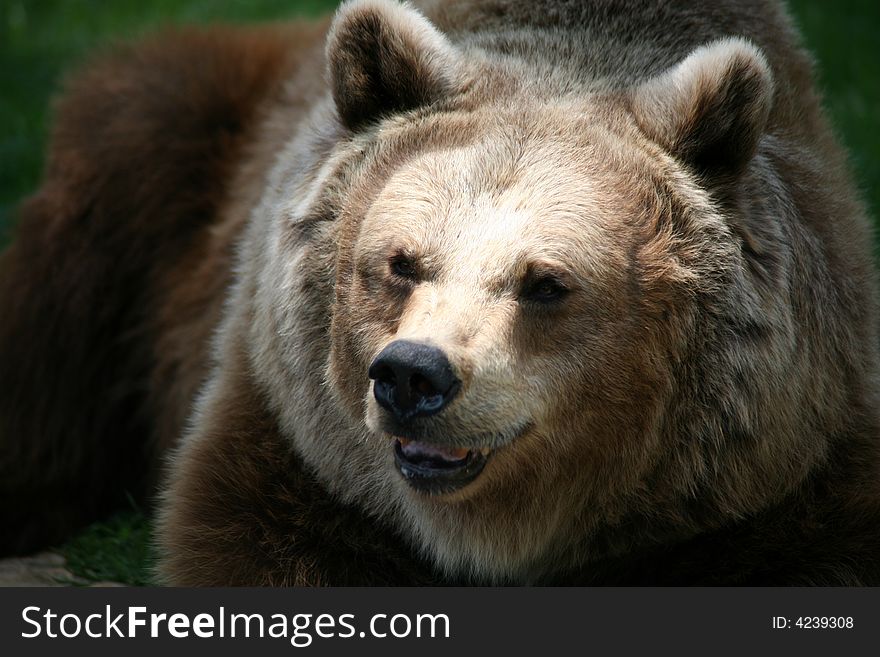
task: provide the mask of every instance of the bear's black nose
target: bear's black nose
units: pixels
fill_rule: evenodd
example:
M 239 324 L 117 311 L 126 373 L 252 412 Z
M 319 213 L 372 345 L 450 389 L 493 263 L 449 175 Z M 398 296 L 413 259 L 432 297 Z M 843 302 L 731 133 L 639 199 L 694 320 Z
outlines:
M 398 421 L 405 422 L 413 418 L 433 415 L 445 408 L 460 388 L 460 383 L 443 351 L 433 346 L 405 340 L 396 340 L 383 349 L 370 366 L 368 374 L 374 381 L 374 397 L 380 405 L 395 415 Z

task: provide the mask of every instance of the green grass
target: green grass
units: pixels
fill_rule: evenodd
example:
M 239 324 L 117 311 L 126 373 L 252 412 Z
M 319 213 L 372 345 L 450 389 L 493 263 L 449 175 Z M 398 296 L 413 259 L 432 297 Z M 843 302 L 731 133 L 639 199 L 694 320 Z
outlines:
M 845 0 L 834 2 L 823 0 L 788 0 L 808 46 L 817 57 L 819 78 L 831 119 L 851 154 L 851 161 L 858 181 L 864 193 L 875 221 L 880 217 L 880 37 L 880 4 L 875 0 Z
M 66 559 L 68 568 L 81 582 L 119 582 L 135 586 L 145 586 L 152 583 L 152 568 L 155 560 L 151 542 L 151 525 L 143 513 L 133 509 L 120 512 L 103 522 L 95 523 L 66 543 L 60 550 Z
M 0 243 L 11 224 L 15 203 L 37 187 L 50 117 L 50 100 L 64 73 L 76 65 L 92 49 L 111 40 L 130 38 L 163 24 L 218 21 L 239 22 L 318 14 L 336 5 L 334 0 L 154 0 L 139 3 L 128 0 L 0 0 Z M 876 218 L 880 205 L 880 38 L 880 4 L 874 0 L 791 0 L 790 4 L 807 42 L 818 58 L 820 78 L 832 120 L 850 150 L 855 171 Z M 110 580 L 143 585 L 149 581 L 149 523 L 136 511 L 127 511 L 85 531 L 62 548 L 75 575 L 89 581 Z

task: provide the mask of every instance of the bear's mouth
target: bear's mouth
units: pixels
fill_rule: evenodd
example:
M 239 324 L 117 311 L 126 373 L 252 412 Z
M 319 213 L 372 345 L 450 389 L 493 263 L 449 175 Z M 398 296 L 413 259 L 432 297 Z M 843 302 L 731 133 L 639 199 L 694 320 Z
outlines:
M 410 486 L 419 491 L 431 494 L 440 494 L 453 492 L 474 481 L 482 471 L 491 453 L 491 449 L 444 447 L 398 437 L 394 444 L 395 461 L 398 469 Z

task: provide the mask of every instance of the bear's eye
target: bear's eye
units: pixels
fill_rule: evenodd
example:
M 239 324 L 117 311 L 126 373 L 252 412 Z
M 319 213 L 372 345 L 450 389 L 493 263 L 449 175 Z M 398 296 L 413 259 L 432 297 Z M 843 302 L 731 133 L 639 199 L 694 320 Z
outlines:
M 556 302 L 562 299 L 569 291 L 565 284 L 556 278 L 551 276 L 545 276 L 533 280 L 527 283 L 522 295 L 526 300 L 544 304 L 548 304 Z
M 417 277 L 417 271 L 413 262 L 408 258 L 402 255 L 396 255 L 390 259 L 389 264 L 391 272 L 397 277 L 413 280 Z

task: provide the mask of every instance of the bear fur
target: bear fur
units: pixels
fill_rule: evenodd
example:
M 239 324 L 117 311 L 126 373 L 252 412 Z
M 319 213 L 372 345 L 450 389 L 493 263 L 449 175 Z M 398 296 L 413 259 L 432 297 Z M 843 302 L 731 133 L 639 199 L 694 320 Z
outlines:
M 0 513 L 5 528 L 0 551 L 21 553 L 55 540 L 117 505 L 124 492 L 148 499 L 157 486 L 160 576 L 174 585 L 265 585 L 483 583 L 578 584 L 880 584 L 880 403 L 876 275 L 869 224 L 815 93 L 810 62 L 781 4 L 762 0 L 426 1 L 413 7 L 388 0 L 354 0 L 326 23 L 178 31 L 101 56 L 70 82 L 59 103 L 44 184 L 22 207 L 16 239 L 0 260 Z M 457 384 L 440 412 L 407 417 L 379 399 L 377 356 L 400 340 L 440 350 Z M 405 466 L 408 453 L 447 463 L 456 454 L 483 468 L 465 485 L 420 491 Z

